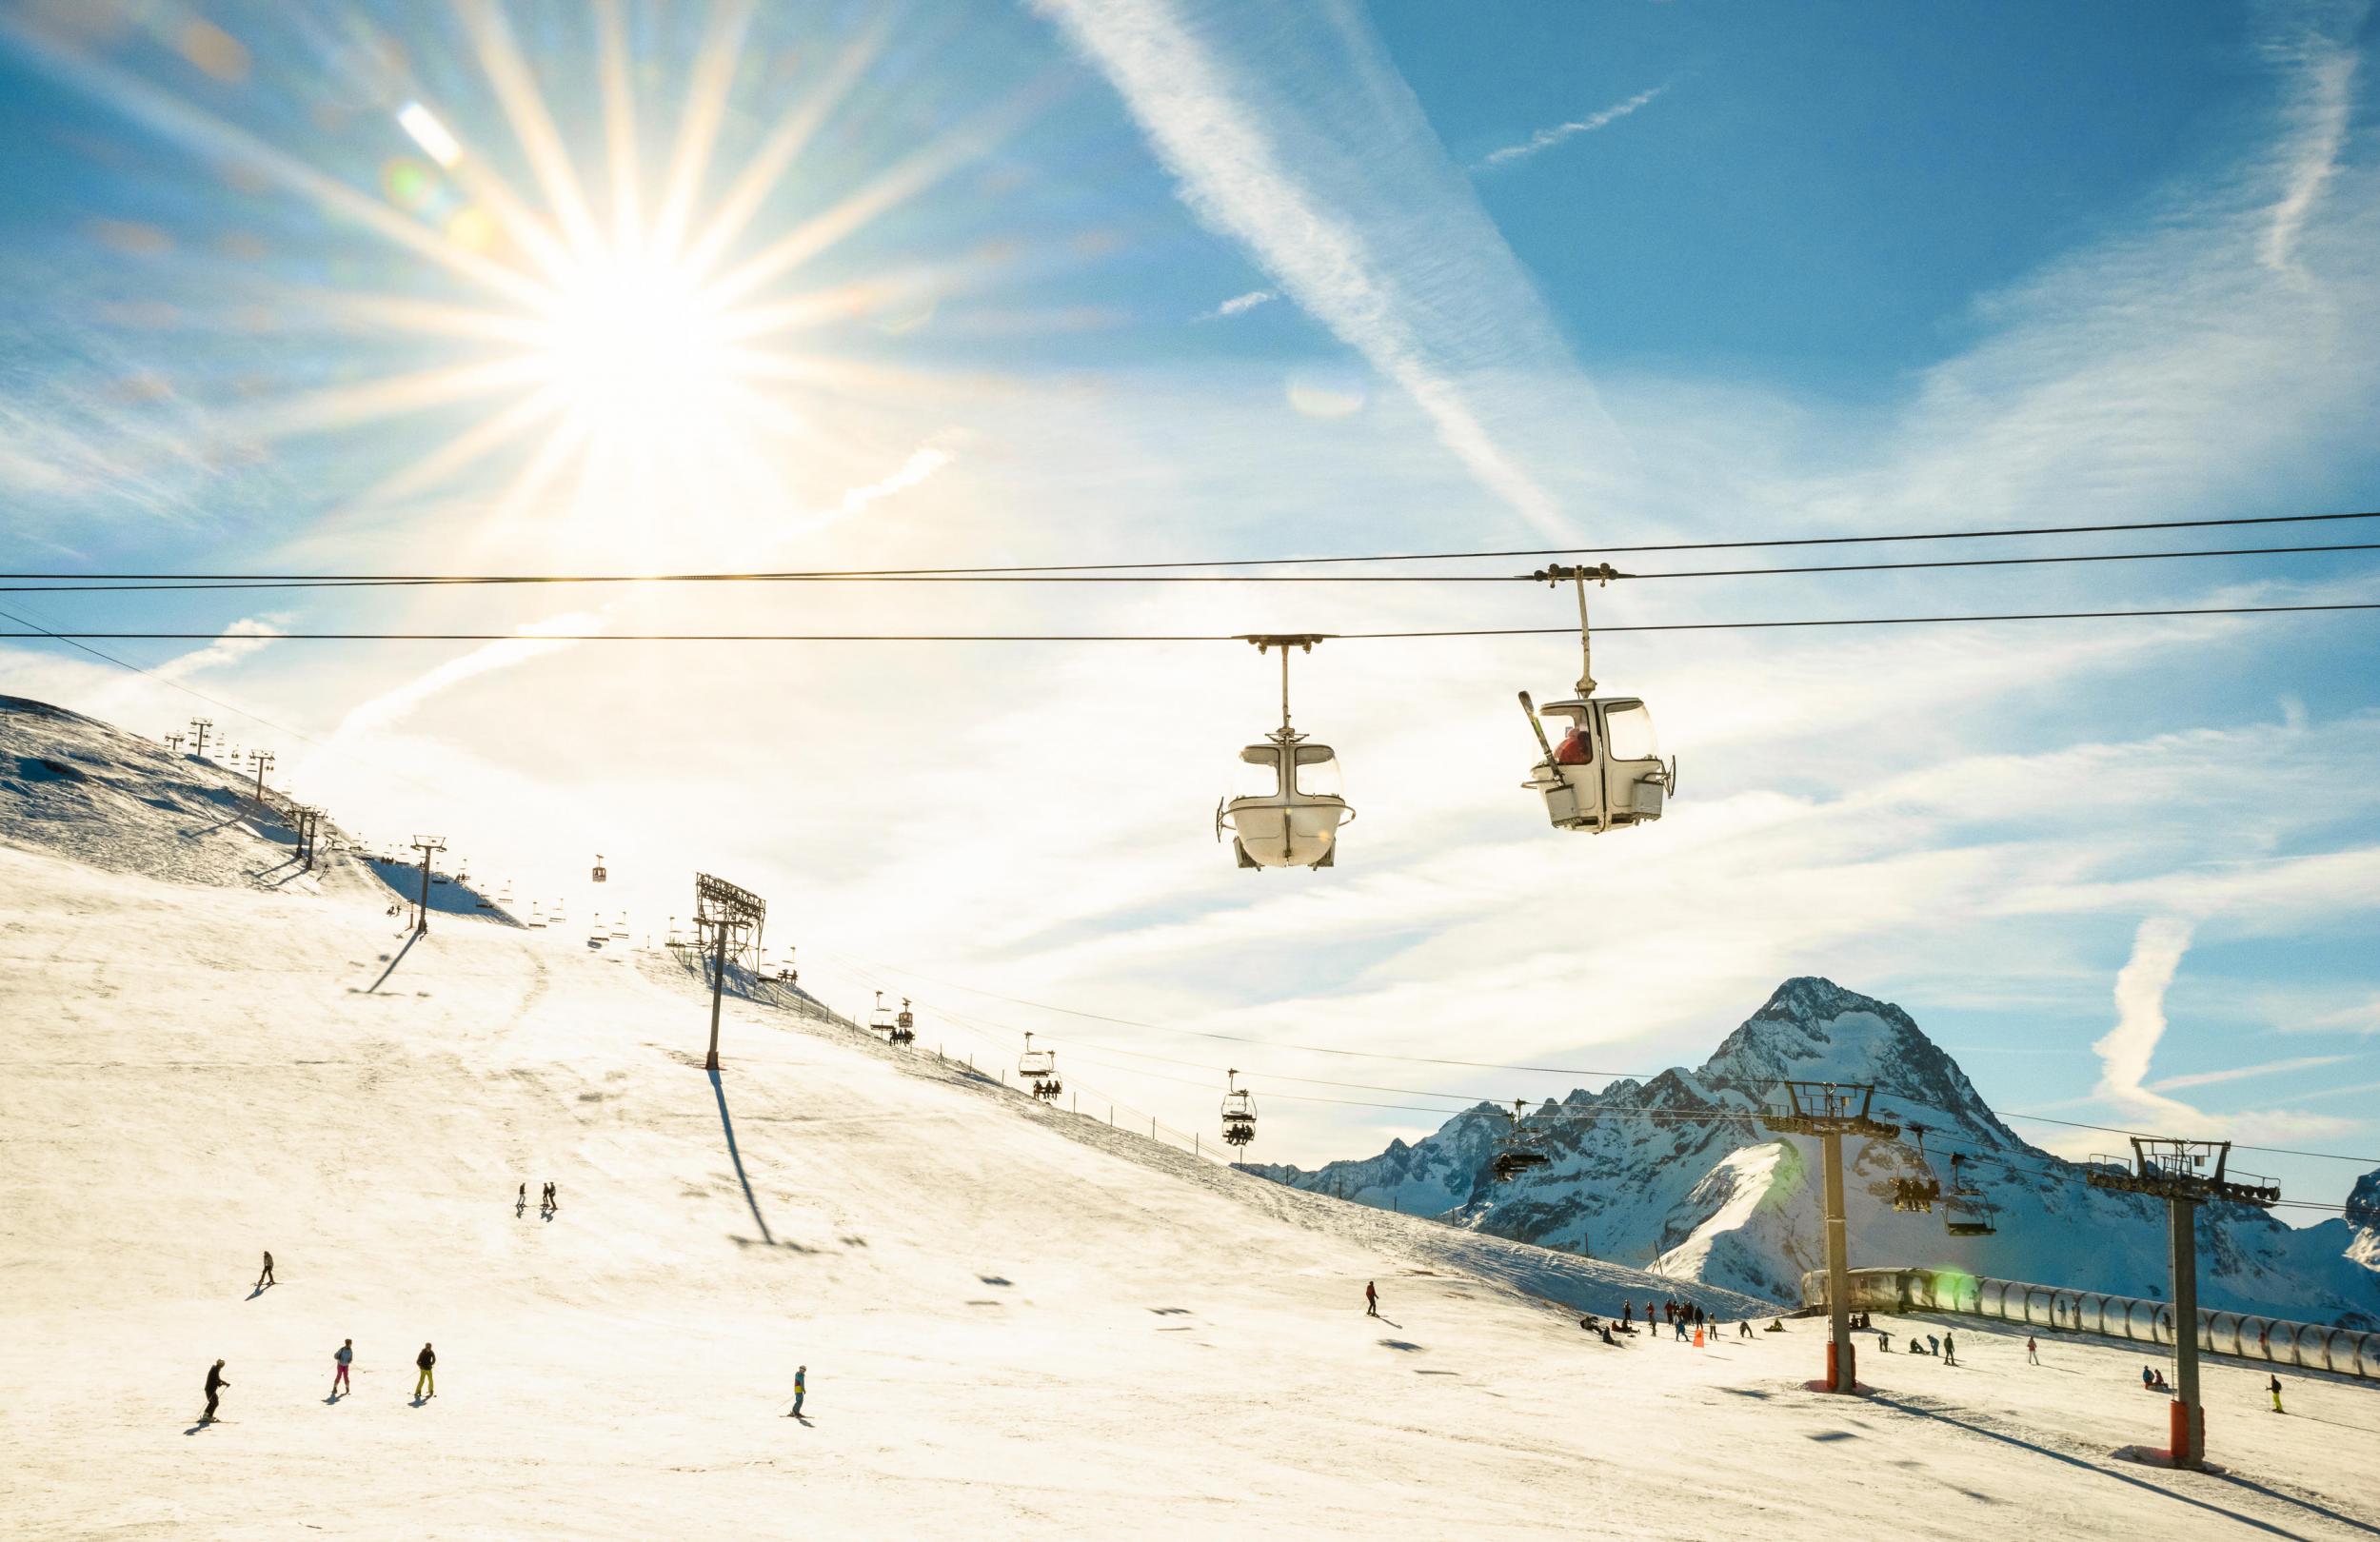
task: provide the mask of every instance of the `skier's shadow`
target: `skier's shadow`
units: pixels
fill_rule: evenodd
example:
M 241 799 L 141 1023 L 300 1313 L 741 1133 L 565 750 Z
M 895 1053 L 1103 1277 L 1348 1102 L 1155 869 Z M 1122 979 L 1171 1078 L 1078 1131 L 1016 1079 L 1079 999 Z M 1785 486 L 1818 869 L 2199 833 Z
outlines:
M 247 1300 L 253 1300 L 260 1296 L 277 1281 L 268 1281 L 260 1283 L 254 1287 Z
M 425 1396 L 418 1394 L 409 1402 L 408 1406 L 415 1409 L 423 1408 L 428 1399 Z
M 790 1414 L 786 1416 L 793 1418 L 807 1428 L 813 1427 L 813 1421 L 803 1414 Z
M 185 1436 L 192 1436 L 208 1428 L 208 1422 L 202 1420 L 185 1431 Z

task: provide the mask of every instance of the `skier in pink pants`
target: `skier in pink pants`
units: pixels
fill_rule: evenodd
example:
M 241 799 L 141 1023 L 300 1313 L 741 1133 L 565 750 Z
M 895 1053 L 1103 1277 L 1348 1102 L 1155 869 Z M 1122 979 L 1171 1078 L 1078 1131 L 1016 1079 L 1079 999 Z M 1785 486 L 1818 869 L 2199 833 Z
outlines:
M 335 1366 L 334 1380 L 331 1395 L 334 1400 L 343 1389 L 351 1392 L 349 1370 L 353 1355 L 352 1341 L 349 1337 L 334 1354 Z

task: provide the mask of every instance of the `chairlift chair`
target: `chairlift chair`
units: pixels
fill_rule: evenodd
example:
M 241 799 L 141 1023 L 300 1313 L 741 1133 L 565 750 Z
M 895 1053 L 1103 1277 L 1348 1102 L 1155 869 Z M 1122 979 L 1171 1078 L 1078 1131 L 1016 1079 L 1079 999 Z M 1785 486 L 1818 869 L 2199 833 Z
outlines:
M 1057 1077 L 1054 1052 L 1046 1050 L 1034 1050 L 1031 1043 L 1033 1036 L 1029 1031 L 1024 1034 L 1025 1047 L 1018 1065 L 1018 1073 L 1021 1082 L 1028 1085 L 1032 1095 L 1038 1098 L 1054 1097 L 1061 1088 Z
M 903 998 L 901 1009 L 895 1017 L 890 1038 L 894 1044 L 906 1044 L 915 1040 L 915 1018 L 910 1007 L 910 998 Z
M 868 1025 L 871 1031 L 890 1037 L 897 1025 L 892 1010 L 884 1003 L 883 991 L 876 992 L 876 1002 L 871 1014 Z
M 1523 1122 L 1526 1099 L 1515 1099 L 1512 1127 L 1491 1166 L 1497 1181 L 1508 1181 L 1526 1172 L 1548 1165 L 1552 1159 L 1534 1140 L 1523 1134 Z
M 1913 1122 L 1907 1126 L 1913 1137 L 1914 1158 L 1922 1176 L 1905 1176 L 1893 1178 L 1892 1206 L 1897 1213 L 1932 1213 L 1935 1203 L 1942 1198 L 1942 1187 L 1930 1166 L 1923 1150 L 1924 1125 Z
M 1958 1154 L 1951 1157 L 1952 1178 L 1945 1205 L 1945 1231 L 1951 1236 L 1977 1236 L 1993 1235 L 1996 1229 L 1992 1209 L 1984 1195 L 1961 1175 L 1961 1164 L 1968 1159 Z
M 1277 647 L 1281 651 L 1282 723 L 1262 741 L 1241 750 L 1233 793 L 1219 802 L 1215 818 L 1217 839 L 1231 831 L 1237 864 L 1243 868 L 1303 866 L 1316 869 L 1335 865 L 1337 832 L 1355 816 L 1341 794 L 1340 767 L 1330 746 L 1309 742 L 1291 727 L 1288 688 L 1289 651 L 1292 645 L 1309 652 L 1320 636 L 1248 636 L 1260 653 Z
M 1253 1140 L 1256 1131 L 1257 1113 L 1251 1091 L 1236 1088 L 1236 1069 L 1228 1069 L 1227 1074 L 1227 1094 L 1221 1104 L 1222 1137 L 1226 1143 L 1234 1147 L 1243 1147 Z
M 598 854 L 591 870 L 591 881 L 598 883 L 604 883 L 607 881 L 607 871 L 601 854 Z
M 1552 566 L 1537 575 L 1554 583 L 1569 578 L 1577 587 L 1582 663 L 1577 698 L 1537 705 L 1526 690 L 1518 696 L 1543 754 L 1524 786 L 1542 795 L 1550 820 L 1557 828 L 1598 833 L 1659 819 L 1677 783 L 1676 760 L 1661 761 L 1651 717 L 1641 699 L 1595 696 L 1585 582 L 1591 577 L 1603 583 L 1617 576 L 1606 563 L 1595 568 Z M 1570 725 L 1558 747 L 1548 739 L 1542 718 L 1566 719 Z

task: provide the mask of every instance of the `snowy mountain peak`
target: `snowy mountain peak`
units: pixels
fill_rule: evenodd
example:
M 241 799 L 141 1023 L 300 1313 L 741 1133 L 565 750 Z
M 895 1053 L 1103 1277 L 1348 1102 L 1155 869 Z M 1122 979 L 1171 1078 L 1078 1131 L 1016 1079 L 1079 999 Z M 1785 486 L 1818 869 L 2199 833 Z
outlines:
M 2346 1202 L 2345 1216 L 2350 1224 L 2360 1229 L 2380 1232 L 2380 1168 L 2358 1178 Z

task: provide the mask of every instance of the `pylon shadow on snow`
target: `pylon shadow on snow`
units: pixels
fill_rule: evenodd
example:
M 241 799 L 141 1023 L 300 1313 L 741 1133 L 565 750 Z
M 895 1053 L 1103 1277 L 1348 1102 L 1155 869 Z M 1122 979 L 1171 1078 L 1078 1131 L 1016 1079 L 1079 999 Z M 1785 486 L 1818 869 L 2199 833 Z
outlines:
M 375 994 L 380 988 L 392 974 L 423 934 L 419 931 L 410 931 L 407 936 L 405 943 L 389 960 L 381 975 L 363 994 Z
M 713 1070 L 706 1073 L 714 1090 L 728 1152 L 748 1207 L 764 1244 L 772 1247 L 778 1245 L 763 1216 L 743 1163 L 724 1093 L 724 1085 L 720 1072 Z

